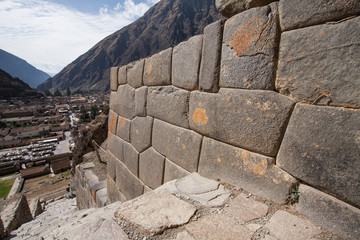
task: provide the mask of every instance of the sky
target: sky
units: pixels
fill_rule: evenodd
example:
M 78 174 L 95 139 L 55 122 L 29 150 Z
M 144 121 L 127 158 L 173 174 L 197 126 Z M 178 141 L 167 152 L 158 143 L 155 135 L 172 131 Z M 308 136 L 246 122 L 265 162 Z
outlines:
M 25 60 L 37 68 L 53 75 L 59 72 L 66 66 L 88 50 L 98 42 L 107 36 L 138 19 L 152 6 L 160 0 L 0 0 L 0 48 Z

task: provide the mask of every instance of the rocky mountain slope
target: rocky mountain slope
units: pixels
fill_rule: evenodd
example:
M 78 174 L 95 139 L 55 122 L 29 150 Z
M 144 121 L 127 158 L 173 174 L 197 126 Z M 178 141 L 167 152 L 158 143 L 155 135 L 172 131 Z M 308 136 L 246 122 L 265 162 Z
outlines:
M 39 97 L 44 96 L 40 93 L 39 93 L 30 87 L 29 85 L 18 78 L 13 78 L 11 75 L 4 71 L 0 69 L 0 99 L 5 99 L 11 97 Z
M 94 91 L 104 91 L 109 90 L 109 81 L 110 67 L 124 65 L 128 63 L 154 54 L 165 49 L 176 45 L 194 35 L 201 34 L 205 26 L 221 18 L 221 16 L 217 11 L 213 0 L 162 0 L 154 6 L 142 17 L 128 26 L 123 28 L 102 40 L 87 52 L 68 65 L 59 73 L 39 86 L 38 90 L 42 91 L 46 89 L 53 89 L 65 90 L 68 86 L 73 91 L 77 90 Z
M 49 78 L 50 78 L 50 75 L 36 68 L 22 59 L 1 49 L 0 50 L 0 68 L 7 72 L 13 76 L 21 79 L 33 88 L 35 88 Z

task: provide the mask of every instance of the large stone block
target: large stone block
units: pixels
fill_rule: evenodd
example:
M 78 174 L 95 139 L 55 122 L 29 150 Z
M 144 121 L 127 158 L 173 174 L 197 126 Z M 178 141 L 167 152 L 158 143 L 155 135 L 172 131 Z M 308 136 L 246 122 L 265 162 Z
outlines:
M 108 128 L 109 132 L 112 132 L 110 133 L 115 134 L 117 130 L 116 131 L 117 127 L 118 116 L 114 111 L 110 110 L 109 111 Z
M 122 85 L 118 88 L 116 101 L 117 101 L 118 110 L 117 114 L 118 114 L 128 119 L 130 119 L 134 118 L 135 114 L 135 89 L 129 85 L 127 83 L 126 85 Z
M 5 231 L 4 226 L 0 215 L 0 239 L 3 239 L 6 235 L 5 236 Z
M 276 81 L 276 88 L 280 93 L 291 97 L 298 101 L 314 104 L 323 105 L 329 105 L 360 108 L 360 102 L 359 92 L 360 86 L 360 63 L 359 59 L 360 53 L 360 40 L 359 36 L 360 28 L 360 16 L 352 19 L 335 24 L 329 24 L 305 28 L 291 31 L 283 33 L 281 39 L 278 71 L 278 75 Z
M 114 180 L 116 179 L 116 161 L 121 161 L 115 157 L 111 152 L 108 152 L 107 155 L 107 173 L 109 176 L 110 177 Z
M 220 89 L 219 94 L 201 93 L 196 91 L 191 93 L 189 119 L 190 117 L 190 127 L 194 130 L 212 138 L 269 156 L 276 156 L 279 147 L 283 136 L 288 119 L 295 103 L 293 100 L 271 91 L 253 90 L 255 91 L 230 89 Z
M 299 202 L 296 207 L 297 211 L 305 216 L 315 223 L 328 231 L 333 233 L 345 239 L 360 239 L 360 209 L 356 208 L 320 191 L 305 185 L 301 184 L 299 188 L 300 195 Z
M 235 16 L 227 20 L 224 27 L 224 31 L 221 61 L 220 87 L 225 87 L 251 89 L 265 89 L 270 90 L 274 88 L 273 83 L 275 72 L 275 67 L 277 43 L 279 37 L 278 20 L 278 12 L 277 3 L 272 4 L 264 7 L 251 9 Z
M 116 185 L 115 181 L 108 175 L 107 178 L 107 202 L 109 203 L 113 203 L 118 201 L 122 201 L 121 196 L 121 194 L 117 186 Z
M 221 55 L 222 38 L 223 26 L 223 22 L 220 20 L 207 26 L 204 30 L 204 35 L 201 61 L 199 79 L 199 90 L 209 92 L 217 92 L 219 88 L 220 65 Z
M 109 106 L 110 110 L 113 110 L 114 112 L 118 112 L 119 104 L 118 106 L 117 96 L 117 92 L 115 91 L 111 91 L 110 94 L 110 101 Z
M 121 162 L 117 162 L 116 171 L 116 184 L 121 193 L 123 194 L 126 200 L 129 200 L 137 197 L 143 194 L 143 190 L 144 186 L 142 182 Z
M 146 107 L 147 103 L 147 99 L 148 87 L 143 86 L 135 90 L 135 115 L 138 116 L 145 117 L 147 114 Z
M 125 118 L 121 116 L 119 116 L 118 119 L 117 127 L 116 131 L 116 135 L 123 139 L 124 140 L 128 142 L 130 142 L 130 136 L 131 122 L 130 120 Z
M 152 144 L 155 149 L 160 153 L 164 155 L 171 160 L 177 164 L 190 172 L 194 172 L 198 170 L 197 169 L 200 147 L 202 139 L 202 136 L 192 131 L 178 127 L 172 125 L 162 121 L 156 119 L 154 120 L 153 129 Z
M 127 66 L 121 66 L 118 71 L 118 76 L 117 81 L 118 79 L 118 85 L 123 85 L 127 83 Z M 116 88 L 115 92 L 117 90 Z
M 128 64 L 127 67 L 127 83 L 132 86 L 132 87 L 137 88 L 142 86 L 142 82 L 144 66 L 144 60 L 139 60 L 139 61 L 132 63 Z
M 297 0 L 280 0 L 279 6 L 280 18 L 280 24 L 283 31 L 292 29 L 321 24 L 326 22 L 339 20 L 347 17 L 360 14 L 360 2 L 357 0 L 328 0 L 324 1 L 304 0 L 299 1 Z
M 143 81 L 144 85 L 149 86 L 153 86 L 170 85 L 171 83 L 171 72 L 172 52 L 172 48 L 170 48 L 165 50 L 146 59 L 145 62 Z
M 153 149 L 154 148 L 150 148 L 140 154 L 139 161 L 139 176 L 142 181 L 148 186 L 153 189 L 157 188 L 157 187 L 161 186 L 163 179 L 164 169 L 164 165 L 165 157 L 160 154 Z
M 109 151 L 117 158 L 122 161 L 123 161 L 123 149 L 124 141 L 120 138 L 117 136 L 110 133 L 109 133 L 107 142 L 108 148 Z
M 138 169 L 139 165 L 138 158 L 139 160 L 139 155 L 138 151 L 134 148 L 132 144 L 125 142 L 124 141 L 123 150 L 123 161 L 129 170 L 136 176 L 138 176 Z
M 229 18 L 248 9 L 256 7 L 264 6 L 276 0 L 217 0 L 215 1 L 216 7 L 221 14 L 226 17 Z
M 360 183 L 359 179 L 360 165 L 359 157 L 360 153 L 360 110 L 349 109 L 330 107 L 324 107 L 301 104 L 297 104 L 292 115 L 277 157 L 277 165 L 299 179 L 309 184 L 317 187 L 337 197 L 360 208 Z
M 112 67 L 110 70 L 110 87 L 111 91 L 117 91 L 118 85 L 118 69 L 120 68 L 116 67 Z
M 231 183 L 244 189 L 256 195 L 269 199 L 278 203 L 284 203 L 292 188 L 297 183 L 296 179 L 273 164 L 275 159 L 222 143 L 205 137 L 203 141 L 199 164 L 199 169 L 198 171 L 202 176 Z
M 187 171 L 179 166 L 168 159 L 166 159 L 165 162 L 164 179 L 164 183 L 177 179 L 181 179 L 191 173 Z
M 188 91 L 184 90 L 171 86 L 164 87 L 150 87 L 148 92 L 147 101 L 147 111 L 148 115 L 152 116 L 165 121 L 184 128 L 189 128 L 188 118 L 189 100 L 190 94 Z
M 203 36 L 202 35 L 198 35 L 191 38 L 185 42 L 183 42 L 178 45 L 173 49 L 172 67 L 172 85 L 189 90 L 193 90 L 197 88 L 198 84 L 198 76 L 200 64 L 202 44 L 202 40 Z
M 132 120 L 131 125 L 132 125 L 131 130 L 131 142 L 132 144 L 138 152 L 142 152 L 151 145 L 151 134 L 152 132 L 153 118 L 148 116 L 146 117 L 136 117 Z

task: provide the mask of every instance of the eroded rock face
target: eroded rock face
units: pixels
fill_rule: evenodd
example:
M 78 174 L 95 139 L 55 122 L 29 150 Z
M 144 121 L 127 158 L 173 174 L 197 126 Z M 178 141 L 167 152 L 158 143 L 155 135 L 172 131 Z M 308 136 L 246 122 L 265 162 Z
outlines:
M 239 13 L 251 8 L 256 7 L 264 6 L 272 2 L 274 2 L 274 0 L 216 0 L 216 7 L 221 14 L 226 17 L 229 18 Z

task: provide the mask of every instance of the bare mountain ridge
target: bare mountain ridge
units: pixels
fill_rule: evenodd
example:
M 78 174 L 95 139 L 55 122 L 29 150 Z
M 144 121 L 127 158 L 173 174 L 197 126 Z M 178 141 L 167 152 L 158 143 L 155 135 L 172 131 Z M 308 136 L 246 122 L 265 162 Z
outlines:
M 0 99 L 7 99 L 13 97 L 40 97 L 44 96 L 42 94 L 37 92 L 33 89 L 26 83 L 18 78 L 13 78 L 11 75 L 4 71 L 0 69 Z
M 133 61 L 150 56 L 160 51 L 176 45 L 192 36 L 202 33 L 205 26 L 221 18 L 221 15 L 217 11 L 213 0 L 162 0 L 154 6 L 142 17 L 133 23 L 112 34 L 101 41 L 84 54 L 68 65 L 59 73 L 42 84 L 37 88 L 40 92 L 46 89 L 55 90 L 55 89 L 64 90 L 68 87 L 73 91 L 79 90 L 86 91 L 105 91 L 109 90 L 109 81 L 110 67 L 124 65 Z

